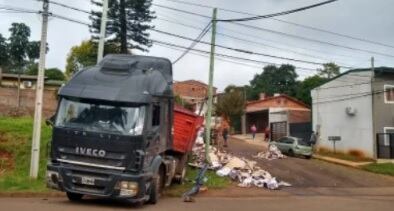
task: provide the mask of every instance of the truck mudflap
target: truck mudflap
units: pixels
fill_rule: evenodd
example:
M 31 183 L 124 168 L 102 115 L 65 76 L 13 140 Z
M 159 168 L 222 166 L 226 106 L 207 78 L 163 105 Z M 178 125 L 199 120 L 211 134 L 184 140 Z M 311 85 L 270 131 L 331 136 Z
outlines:
M 126 173 L 118 171 L 100 169 L 96 168 L 90 168 L 60 164 L 49 164 L 47 167 L 47 186 L 50 188 L 72 193 L 95 196 L 113 198 L 120 198 L 127 199 L 132 202 L 138 202 L 145 201 L 150 198 L 148 195 L 153 175 L 151 172 L 142 173 L 138 174 Z

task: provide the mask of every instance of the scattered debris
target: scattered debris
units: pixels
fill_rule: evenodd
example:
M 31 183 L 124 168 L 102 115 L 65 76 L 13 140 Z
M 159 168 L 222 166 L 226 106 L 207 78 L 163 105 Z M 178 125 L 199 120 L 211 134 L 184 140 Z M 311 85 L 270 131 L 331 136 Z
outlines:
M 223 177 L 228 177 L 237 182 L 239 187 L 245 187 L 245 188 L 254 186 L 262 188 L 266 188 L 272 190 L 278 189 L 280 186 L 287 187 L 292 185 L 283 181 L 279 181 L 268 172 L 262 169 L 256 165 L 256 161 L 249 160 L 245 158 L 237 157 L 231 154 L 224 151 L 220 151 L 211 145 L 210 150 L 209 157 L 211 164 L 208 169 L 215 170 L 217 175 Z M 205 164 L 205 146 L 203 142 L 197 140 L 195 145 L 193 148 L 193 152 L 194 162 L 188 164 L 195 167 L 202 168 Z M 267 153 L 265 153 L 263 158 L 268 159 L 273 159 L 282 158 L 286 157 L 277 149 L 277 147 L 272 145 Z
M 282 153 L 277 147 L 277 146 L 270 144 L 268 148 L 268 151 L 264 152 L 261 152 L 254 156 L 256 158 L 258 158 L 270 160 L 286 158 L 286 156 L 282 154 Z

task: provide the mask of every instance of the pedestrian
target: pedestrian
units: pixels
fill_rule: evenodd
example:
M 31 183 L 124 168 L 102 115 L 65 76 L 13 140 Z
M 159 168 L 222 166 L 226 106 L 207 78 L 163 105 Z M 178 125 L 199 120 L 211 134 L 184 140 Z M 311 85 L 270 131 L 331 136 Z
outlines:
M 269 142 L 270 138 L 270 128 L 267 126 L 264 131 L 264 141 Z
M 317 141 L 318 135 L 318 134 L 314 132 L 316 131 L 312 131 L 311 138 L 310 136 L 309 144 L 311 145 L 312 149 L 313 151 L 314 149 L 314 147 Z
M 229 122 L 228 124 L 227 120 L 224 120 L 222 124 L 222 136 L 224 140 L 224 147 L 227 147 L 228 146 L 227 139 L 228 141 L 229 127 Z
M 255 125 L 256 124 L 253 124 L 250 129 L 252 133 L 253 140 L 255 140 L 256 133 L 257 129 Z

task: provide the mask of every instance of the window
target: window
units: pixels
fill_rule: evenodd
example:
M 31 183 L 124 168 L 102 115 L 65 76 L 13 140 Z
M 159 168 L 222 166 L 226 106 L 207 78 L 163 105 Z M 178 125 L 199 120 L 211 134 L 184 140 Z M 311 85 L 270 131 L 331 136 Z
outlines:
M 160 124 L 160 107 L 159 105 L 155 105 L 153 106 L 152 117 L 152 126 L 159 126 Z
M 394 85 L 384 85 L 384 93 L 385 99 L 384 97 L 385 103 L 393 103 L 394 105 Z
M 389 146 L 390 144 L 390 137 L 392 137 L 394 134 L 394 127 L 384 127 L 384 134 L 385 132 L 384 139 L 384 146 Z M 392 133 L 393 135 L 391 135 Z

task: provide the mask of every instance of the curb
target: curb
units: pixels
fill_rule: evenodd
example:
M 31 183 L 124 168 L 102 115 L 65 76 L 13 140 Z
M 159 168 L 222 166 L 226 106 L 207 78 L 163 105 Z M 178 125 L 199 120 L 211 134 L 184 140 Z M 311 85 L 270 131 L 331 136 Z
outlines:
M 313 154 L 313 158 L 320 160 L 321 160 L 332 163 L 344 166 L 355 168 L 361 168 L 361 166 L 367 165 L 372 163 L 374 162 L 355 162 L 344 160 L 339 159 L 330 157 L 322 156 Z

